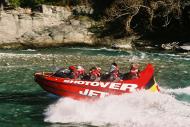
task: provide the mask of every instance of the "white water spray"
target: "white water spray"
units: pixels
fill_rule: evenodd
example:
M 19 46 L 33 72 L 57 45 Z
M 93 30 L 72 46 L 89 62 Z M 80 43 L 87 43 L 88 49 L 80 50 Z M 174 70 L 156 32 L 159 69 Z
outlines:
M 185 94 L 190 95 L 190 87 L 186 87 L 184 88 L 171 89 L 163 90 L 167 93 L 172 93 L 181 94 Z
M 184 103 L 176 100 L 173 96 L 167 94 L 155 93 L 150 93 L 146 91 L 142 91 L 133 94 L 129 94 L 121 96 L 111 96 L 92 103 L 86 102 L 82 102 L 73 100 L 66 98 L 61 98 L 57 103 L 50 105 L 47 109 L 45 113 L 46 116 L 45 121 L 55 123 L 57 122 L 62 123 L 89 123 L 93 125 L 100 126 L 105 126 L 108 124 L 112 126 L 116 126 L 125 127 L 127 126 L 132 127 L 173 127 L 186 127 L 190 126 L 190 106 L 188 103 Z

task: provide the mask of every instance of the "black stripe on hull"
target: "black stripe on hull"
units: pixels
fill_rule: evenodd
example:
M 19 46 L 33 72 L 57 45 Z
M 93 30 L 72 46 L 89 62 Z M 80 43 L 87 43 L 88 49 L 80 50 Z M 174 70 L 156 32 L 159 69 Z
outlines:
M 146 90 L 151 88 L 155 83 L 154 76 L 152 76 L 152 77 L 146 85 L 145 88 Z

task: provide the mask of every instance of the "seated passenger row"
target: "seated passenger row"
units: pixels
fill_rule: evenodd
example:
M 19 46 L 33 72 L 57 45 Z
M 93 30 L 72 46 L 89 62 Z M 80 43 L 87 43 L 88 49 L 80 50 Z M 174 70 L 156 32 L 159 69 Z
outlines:
M 134 63 L 132 64 L 131 65 L 130 70 L 129 72 L 125 74 L 121 74 L 119 71 L 119 67 L 118 66 L 115 62 L 111 64 L 110 68 L 108 73 L 104 74 L 101 73 L 101 68 L 96 66 L 91 68 L 89 72 L 90 73 L 86 73 L 84 68 L 81 66 L 69 66 L 69 68 L 68 69 L 62 68 L 64 69 L 59 69 L 54 75 L 54 76 L 68 78 L 77 80 L 81 80 L 98 81 L 107 81 L 116 82 L 123 79 L 135 79 L 139 78 L 139 64 Z

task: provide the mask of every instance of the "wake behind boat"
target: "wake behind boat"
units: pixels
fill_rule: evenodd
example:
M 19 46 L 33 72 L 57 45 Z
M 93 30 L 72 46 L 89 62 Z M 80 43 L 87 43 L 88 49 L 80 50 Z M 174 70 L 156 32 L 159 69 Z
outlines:
M 139 73 L 140 77 L 136 79 L 122 79 L 116 82 L 104 81 L 96 81 L 80 80 L 76 80 L 69 78 L 64 78 L 55 76 L 53 72 L 39 72 L 35 73 L 35 80 L 42 88 L 48 92 L 61 96 L 67 97 L 78 100 L 83 100 L 88 99 L 86 100 L 93 99 L 102 98 L 106 96 L 113 95 L 119 95 L 127 93 L 131 93 L 135 91 L 144 89 L 149 90 L 153 92 L 158 92 L 159 90 L 158 84 L 156 82 L 154 78 L 154 69 L 152 65 L 153 64 L 148 64 L 144 70 Z

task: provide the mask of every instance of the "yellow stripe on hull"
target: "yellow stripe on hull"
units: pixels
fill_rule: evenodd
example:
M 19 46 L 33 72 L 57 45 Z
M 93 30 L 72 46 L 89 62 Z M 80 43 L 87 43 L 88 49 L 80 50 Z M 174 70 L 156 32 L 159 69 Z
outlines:
M 149 90 L 152 92 L 159 92 L 160 91 L 158 85 L 155 80 L 154 78 L 154 82 L 155 82 L 153 86 L 152 84 L 152 86 Z

